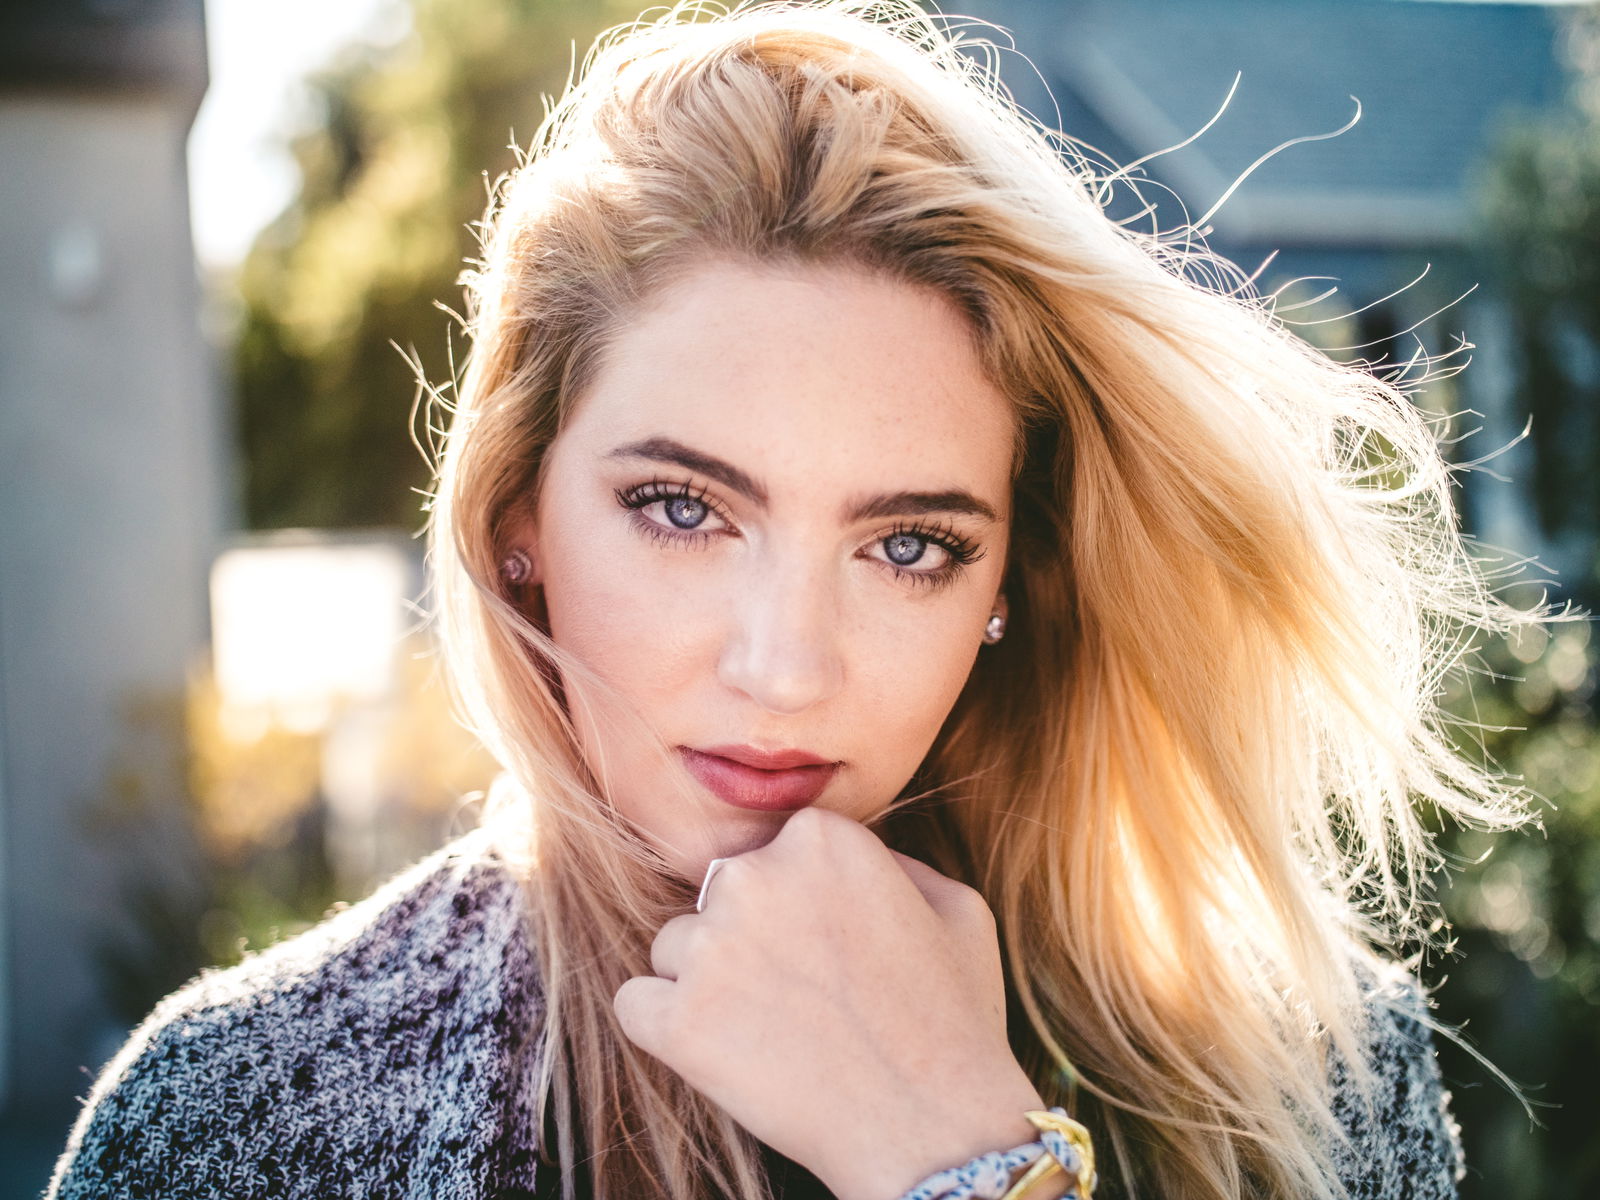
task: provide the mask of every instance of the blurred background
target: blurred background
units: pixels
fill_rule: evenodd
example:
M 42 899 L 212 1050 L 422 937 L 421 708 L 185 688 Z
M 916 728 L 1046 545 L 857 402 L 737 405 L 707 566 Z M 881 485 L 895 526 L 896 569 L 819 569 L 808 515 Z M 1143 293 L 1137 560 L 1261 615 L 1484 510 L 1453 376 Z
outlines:
M 451 720 L 421 612 L 421 500 L 429 481 L 415 372 L 443 382 L 464 350 L 452 314 L 489 180 L 509 166 L 597 32 L 638 12 L 638 0 L 8 0 L 0 23 L 0 1198 L 37 1196 L 94 1074 L 156 1001 L 197 972 L 294 933 L 472 824 L 490 763 Z M 1458 464 L 1461 521 L 1514 601 L 1600 598 L 1600 7 L 1427 0 L 973 0 L 948 6 L 1015 31 L 1001 69 L 1020 104 L 1121 163 L 1180 144 L 1227 107 L 1198 142 L 1145 163 L 1136 177 L 1151 214 L 1124 188 L 1113 205 L 1144 228 L 1202 217 L 1268 150 L 1362 120 L 1338 138 L 1294 144 L 1262 164 L 1205 221 L 1210 243 L 1283 297 L 1284 316 L 1328 353 L 1410 378 Z M 1493 840 L 1465 830 L 1440 831 L 1456 869 L 1440 885 L 1453 951 L 1428 956 L 1441 1015 L 1524 1090 L 1532 1115 L 1472 1054 L 1446 1043 L 1440 1051 L 1472 1165 L 1463 1196 L 1579 1198 L 1600 1185 L 1600 751 L 1593 712 L 1597 649 L 1584 621 L 1532 638 L 1480 646 L 1471 688 L 1450 694 L 1464 738 L 1537 792 L 1543 829 Z M 1422 387 L 1420 352 L 1446 356 Z

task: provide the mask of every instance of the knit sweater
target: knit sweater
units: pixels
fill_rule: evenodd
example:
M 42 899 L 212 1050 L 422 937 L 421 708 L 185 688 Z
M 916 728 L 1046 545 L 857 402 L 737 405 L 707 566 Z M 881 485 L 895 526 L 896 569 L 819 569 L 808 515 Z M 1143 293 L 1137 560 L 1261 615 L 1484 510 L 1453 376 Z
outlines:
M 373 1200 L 477 1200 L 560 1195 L 556 1171 L 537 1167 L 537 1132 L 523 1086 L 542 1000 L 519 886 L 481 829 L 459 839 L 309 931 L 254 954 L 235 967 L 206 972 L 159 1004 L 99 1076 L 56 1167 L 45 1200 L 232 1197 Z M 1433 1200 L 1455 1196 L 1461 1150 L 1414 988 L 1396 978 L 1373 996 L 1376 1088 L 1369 1105 L 1340 1085 L 1339 1114 L 1350 1139 L 1334 1152 L 1351 1197 Z M 809 1175 L 772 1155 L 793 1196 L 821 1193 Z

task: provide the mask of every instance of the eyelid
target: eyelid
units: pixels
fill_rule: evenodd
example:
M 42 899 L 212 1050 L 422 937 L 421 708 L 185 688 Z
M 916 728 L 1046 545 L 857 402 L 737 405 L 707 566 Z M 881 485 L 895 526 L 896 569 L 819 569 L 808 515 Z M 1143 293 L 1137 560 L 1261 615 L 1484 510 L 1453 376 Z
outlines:
M 647 482 L 630 487 L 614 489 L 618 502 L 638 513 L 651 504 L 677 499 L 691 499 L 704 504 L 715 515 L 732 529 L 738 528 L 727 509 L 704 488 L 687 481 L 670 481 L 656 476 Z M 713 531 L 698 529 L 684 529 L 671 525 L 662 527 L 686 536 Z
M 903 576 L 910 576 L 921 582 L 951 582 L 968 567 L 986 556 L 987 550 L 976 542 L 957 533 L 948 526 L 932 525 L 901 521 L 890 531 L 877 535 L 872 544 L 881 546 L 888 538 L 901 535 L 911 536 L 941 550 L 946 556 L 945 565 L 931 570 L 919 570 L 913 567 L 902 566 L 885 557 L 876 560 Z
M 656 476 L 646 482 L 629 487 L 614 489 L 617 500 L 663 537 L 681 542 L 687 539 L 703 540 L 719 532 L 737 531 L 737 527 L 724 505 L 712 496 L 708 488 L 687 480 L 672 481 Z M 971 539 L 962 535 L 947 521 L 941 522 L 920 518 L 899 518 L 892 527 L 874 534 L 868 545 L 880 545 L 889 538 L 902 535 L 914 537 L 938 548 L 946 554 L 947 562 L 939 568 L 923 570 L 897 564 L 885 557 L 871 559 L 893 572 L 896 577 L 919 585 L 936 586 L 953 581 L 965 568 L 986 556 L 986 550 Z M 652 521 L 642 516 L 643 509 L 653 504 L 683 498 L 703 503 L 729 530 L 688 529 Z

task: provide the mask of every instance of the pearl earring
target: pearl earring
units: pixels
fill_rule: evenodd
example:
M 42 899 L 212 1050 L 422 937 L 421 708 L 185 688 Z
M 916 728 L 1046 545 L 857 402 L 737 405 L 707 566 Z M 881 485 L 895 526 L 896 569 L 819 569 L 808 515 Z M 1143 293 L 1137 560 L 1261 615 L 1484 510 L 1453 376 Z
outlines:
M 983 639 L 985 644 L 995 644 L 1003 637 L 1006 623 L 1005 617 L 998 613 L 993 613 L 987 623 Z
M 519 549 L 511 552 L 503 559 L 499 570 L 505 582 L 512 586 L 520 586 L 528 581 L 532 574 L 532 561 L 524 551 Z

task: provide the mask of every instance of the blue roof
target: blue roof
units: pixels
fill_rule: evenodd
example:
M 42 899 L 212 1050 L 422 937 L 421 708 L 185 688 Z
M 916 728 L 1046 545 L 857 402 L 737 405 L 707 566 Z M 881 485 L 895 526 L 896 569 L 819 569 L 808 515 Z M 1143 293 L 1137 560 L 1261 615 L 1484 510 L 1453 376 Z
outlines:
M 1063 107 L 1067 133 L 1085 136 L 1121 161 L 1175 144 L 1197 131 L 1218 111 L 1239 72 L 1239 86 L 1225 113 L 1193 146 L 1149 164 L 1147 173 L 1179 190 L 1198 216 L 1259 156 L 1289 139 L 1332 132 L 1348 122 L 1361 104 L 1361 121 L 1338 138 L 1292 146 L 1260 168 L 1214 222 L 1231 241 L 1361 241 L 1377 220 L 1392 244 L 1453 240 L 1464 226 L 1470 177 L 1503 120 L 1516 111 L 1549 107 L 1559 101 L 1565 86 L 1556 51 L 1557 13 L 1546 5 L 1406 0 L 998 0 L 963 8 L 1011 28 Z M 1003 67 L 1014 88 L 1023 83 L 1021 62 Z M 1028 105 L 1046 117 L 1041 100 Z

